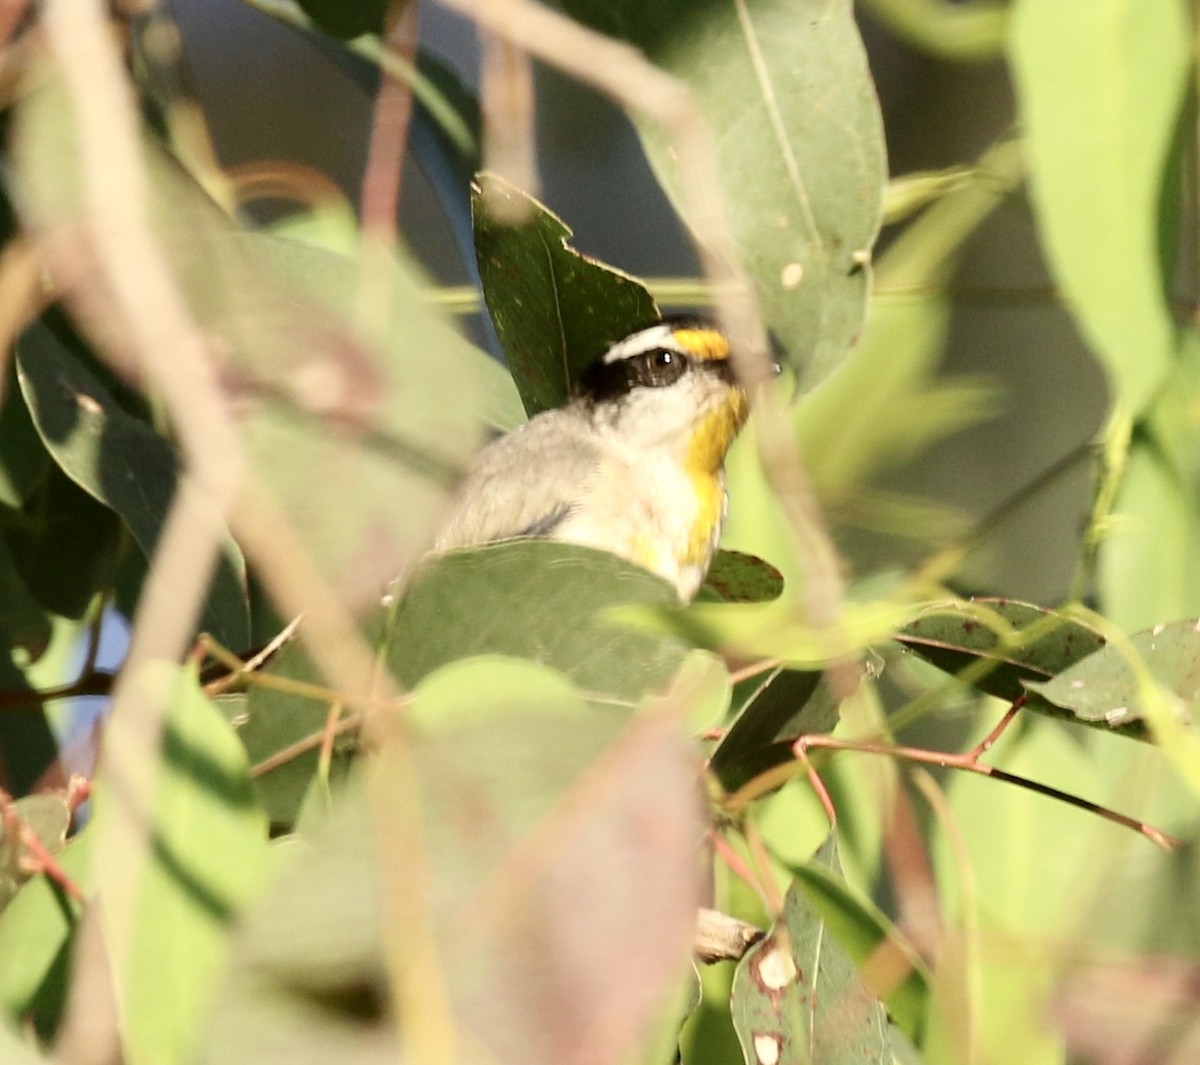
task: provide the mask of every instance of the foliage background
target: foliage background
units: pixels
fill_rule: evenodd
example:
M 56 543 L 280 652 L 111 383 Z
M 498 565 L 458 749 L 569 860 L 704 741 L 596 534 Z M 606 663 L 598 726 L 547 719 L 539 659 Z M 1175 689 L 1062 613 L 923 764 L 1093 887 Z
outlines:
M 773 1031 L 783 1061 L 1193 1061 L 1196 885 L 1190 844 L 1165 857 L 1124 827 L 997 780 L 845 752 L 818 762 L 840 818 L 833 838 L 800 763 L 786 754 L 787 784 L 741 811 L 716 795 L 715 902 L 764 928 L 779 915 L 801 977 L 781 998 L 755 987 L 753 962 L 706 967 L 699 1007 L 682 988 L 687 927 L 699 892 L 691 841 L 700 836 L 682 732 L 695 733 L 746 705 L 774 738 L 829 730 L 916 749 L 971 751 L 1003 712 L 1004 682 L 1067 673 L 1071 638 L 1107 637 L 1115 651 L 1082 678 L 1161 747 L 1023 712 L 987 758 L 1004 769 L 1192 839 L 1200 764 L 1191 727 L 1198 647 L 1184 624 L 1165 653 L 1121 635 L 1200 614 L 1195 567 L 1195 13 L 1187 2 L 870 2 L 856 11 L 879 92 L 892 182 L 866 330 L 841 372 L 805 393 L 789 418 L 844 564 L 849 602 L 843 628 L 812 624 L 812 552 L 797 548 L 748 434 L 730 460 L 733 503 L 726 544 L 765 556 L 790 578 L 783 609 L 707 604 L 644 635 L 636 670 L 623 644 L 592 655 L 564 646 L 546 668 L 484 658 L 429 672 L 478 651 L 526 655 L 548 632 L 586 629 L 593 606 L 527 579 L 541 564 L 512 553 L 465 560 L 366 629 L 414 700 L 406 711 L 416 732 L 367 736 L 382 770 L 328 813 L 374 698 L 339 603 L 314 606 L 320 578 L 268 565 L 292 529 L 311 556 L 363 596 L 421 548 L 448 470 L 475 442 L 477 424 L 511 425 L 521 414 L 505 378 L 457 342 L 418 294 L 421 282 L 358 234 L 388 238 L 362 182 L 379 113 L 369 66 L 233 0 L 174 3 L 189 79 L 180 87 L 153 42 L 161 20 L 124 26 L 149 116 L 220 203 L 227 194 L 189 125 L 193 91 L 224 166 L 270 161 L 275 184 L 249 216 L 347 255 L 343 261 L 232 236 L 176 173 L 152 171 L 153 233 L 204 334 L 233 339 L 232 398 L 284 397 L 237 425 L 284 513 L 223 505 L 263 587 L 249 616 L 212 606 L 203 626 L 239 652 L 306 606 L 314 629 L 267 668 L 272 680 L 205 700 L 194 677 L 153 661 L 125 670 L 94 818 L 61 852 L 64 876 L 30 879 L 22 823 L 57 851 L 71 791 L 20 804 L 1 853 L 15 898 L 0 917 L 0 993 L 26 1057 L 56 1037 L 62 1059 L 139 1061 L 391 1060 L 398 1036 L 415 1056 L 548 1060 L 668 1060 L 682 1013 L 684 1061 L 770 1060 Z M 177 453 L 200 483 L 219 470 L 222 411 L 185 415 L 142 350 L 112 266 L 100 295 L 125 311 L 110 320 L 52 246 L 33 245 L 72 317 L 52 308 L 16 344 L 23 381 L 6 385 L 6 636 L 14 646 L 10 690 L 105 687 L 102 674 L 72 661 L 80 636 L 149 595 L 133 541 L 162 545 Z M 691 247 L 620 106 L 539 65 L 535 112 L 542 199 L 574 229 L 573 246 L 646 279 L 665 305 L 705 300 Z M 459 159 L 431 144 L 433 122 L 417 119 L 403 177 L 401 238 L 429 278 L 450 287 L 473 277 Z M 68 118 L 20 83 L 9 190 L 28 233 L 57 232 L 80 208 Z M 1096 610 L 1030 615 L 1067 635 L 1030 675 L 1037 640 L 959 605 L 940 639 L 990 667 L 952 685 L 888 639 L 950 591 Z M 640 17 L 609 5 L 563 4 L 573 15 L 660 46 L 654 57 L 704 84 L 694 27 L 731 16 L 803 20 L 811 4 L 751 0 L 730 5 L 649 5 Z M 6 711 L 3 786 L 14 794 L 66 783 L 44 732 Z M 706 655 L 682 658 L 679 635 L 745 661 L 776 654 L 805 672 L 771 704 Z M 478 48 L 468 19 L 422 4 L 422 41 L 477 89 Z M 327 352 L 369 385 L 325 409 L 291 387 L 308 351 Z M 61 437 L 13 427 L 12 396 L 49 411 L 78 351 L 95 377 L 68 391 Z M 491 162 L 523 186 L 521 110 L 501 111 Z M 311 3 L 305 10 L 342 35 L 379 21 L 380 8 Z M 873 671 L 851 694 L 836 669 L 815 688 L 802 679 L 870 645 Z M 4 278 L 21 327 L 40 306 L 14 252 Z M 409 449 L 369 468 L 354 428 L 366 422 Z M 88 938 L 63 883 L 114 899 Z M 463 789 L 494 814 L 496 835 L 463 836 Z M 627 572 L 614 599 L 661 605 L 658 592 Z M 528 890 L 481 898 L 471 888 L 508 876 Z M 90 412 L 102 462 L 67 413 Z M 523 618 L 499 647 L 487 632 L 496 616 Z M 14 55 L 37 54 L 41 42 L 13 23 Z M 586 585 L 620 583 L 572 555 Z M 62 483 L 70 462 L 102 507 Z M 597 694 L 644 709 L 618 721 Z M 120 494 L 122 460 L 147 492 Z M 998 627 L 1000 642 L 971 643 L 975 625 Z M 604 796 L 578 788 L 603 763 Z M 266 846 L 265 823 L 302 829 Z M 1037 708 L 1086 717 L 1069 697 Z M 471 937 L 446 935 L 472 904 Z M 326 742 L 294 757 L 288 744 L 312 735 Z M 360 301 L 392 311 L 363 324 Z

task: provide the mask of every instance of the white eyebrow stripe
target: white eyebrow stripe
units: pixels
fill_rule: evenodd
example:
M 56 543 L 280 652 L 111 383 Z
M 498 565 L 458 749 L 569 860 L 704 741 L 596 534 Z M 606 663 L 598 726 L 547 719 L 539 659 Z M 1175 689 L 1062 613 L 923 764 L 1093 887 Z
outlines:
M 688 354 L 674 338 L 672 325 L 663 323 L 646 328 L 623 339 L 610 347 L 603 357 L 603 363 L 610 364 L 659 348 L 667 348 L 681 354 Z

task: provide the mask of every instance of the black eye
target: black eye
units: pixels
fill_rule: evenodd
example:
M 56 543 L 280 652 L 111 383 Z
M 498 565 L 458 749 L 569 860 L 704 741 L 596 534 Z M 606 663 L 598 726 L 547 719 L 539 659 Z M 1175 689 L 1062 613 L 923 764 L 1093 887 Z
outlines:
M 687 359 L 679 353 L 668 349 L 657 348 L 637 356 L 634 361 L 636 365 L 635 379 L 637 384 L 650 387 L 664 387 L 674 383 L 684 374 L 687 368 Z

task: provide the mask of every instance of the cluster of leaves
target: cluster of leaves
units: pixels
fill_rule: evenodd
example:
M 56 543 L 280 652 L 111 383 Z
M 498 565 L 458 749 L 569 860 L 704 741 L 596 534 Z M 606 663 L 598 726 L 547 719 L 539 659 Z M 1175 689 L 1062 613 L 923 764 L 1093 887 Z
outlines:
M 629 42 L 686 87 L 715 135 L 711 163 L 751 288 L 791 370 L 728 462 L 734 506 L 726 541 L 698 603 L 682 609 L 667 584 L 616 557 L 565 545 L 522 541 L 424 559 L 447 493 L 484 434 L 566 401 L 576 375 L 612 341 L 659 314 L 649 287 L 570 248 L 570 229 L 538 202 L 491 173 L 445 180 L 446 212 L 471 217 L 471 259 L 507 371 L 446 321 L 416 265 L 364 242 L 346 255 L 238 225 L 228 183 L 195 149 L 157 14 L 127 27 L 139 110 L 95 112 L 71 62 L 103 84 L 103 60 L 62 48 L 71 0 L 57 0 L 45 26 L 11 40 L 32 58 L 10 125 L 0 294 L 22 310 L 0 408 L 0 882 L 0 1053 L 20 1064 L 104 1053 L 132 1063 L 495 1059 L 504 1062 L 912 1062 L 1191 1061 L 1197 1044 L 1196 821 L 1200 750 L 1191 719 L 1200 691 L 1200 592 L 1190 551 L 1197 529 L 1195 334 L 1174 320 L 1168 282 L 1185 275 L 1185 158 L 1195 134 L 1176 135 L 1191 85 L 1187 5 L 1020 0 L 1008 22 L 993 6 L 873 4 L 903 32 L 958 55 L 1007 48 L 1024 124 L 968 168 L 895 182 L 890 204 L 907 221 L 875 268 L 879 291 L 864 322 L 886 178 L 880 114 L 849 0 L 622 3 L 562 0 L 571 25 Z M 1115 414 L 1096 453 L 1099 487 L 1069 604 L 951 595 L 956 564 L 992 535 L 887 491 L 885 473 L 982 415 L 985 389 L 935 374 L 954 304 L 950 283 L 966 241 L 1021 182 L 1023 169 L 1056 284 L 1109 379 Z M 319 35 L 380 34 L 391 4 L 308 2 L 278 12 L 349 64 L 372 48 Z M 413 143 L 459 177 L 475 108 L 413 70 L 427 133 Z M 805 484 L 787 476 L 796 446 L 835 533 L 884 526 L 890 535 L 843 595 Z M 736 963 L 689 969 L 696 912 L 711 897 L 762 932 Z M 111 716 L 78 744 L 108 743 L 93 785 L 78 780 L 59 698 L 112 693 Z M 170 601 L 181 512 L 202 528 L 213 573 L 194 603 Z M 702 230 L 670 129 L 640 119 L 645 152 L 685 221 Z M 119 679 L 95 666 L 100 632 L 118 612 L 134 622 L 132 645 Z M 237 460 L 209 467 L 180 397 L 194 397 Z M 138 151 L 111 164 L 96 146 L 126 138 Z M 195 652 L 185 661 L 157 636 L 177 628 Z M 209 478 L 236 469 L 242 500 Z M 161 289 L 130 265 L 161 267 Z M 156 360 L 154 337 L 180 344 Z

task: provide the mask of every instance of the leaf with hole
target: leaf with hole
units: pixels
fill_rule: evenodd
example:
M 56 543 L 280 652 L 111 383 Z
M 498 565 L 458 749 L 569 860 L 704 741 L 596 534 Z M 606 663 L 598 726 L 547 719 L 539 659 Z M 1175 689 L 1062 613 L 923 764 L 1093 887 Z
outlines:
M 742 959 L 735 974 L 731 998 L 733 1020 L 747 1065 L 811 1065 L 892 1064 L 892 1056 L 885 1008 L 864 985 L 850 956 L 831 932 L 828 922 L 809 902 L 795 882 L 785 896 L 782 915 L 773 930 Z M 831 836 L 817 853 L 814 859 L 840 874 L 835 841 Z

